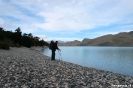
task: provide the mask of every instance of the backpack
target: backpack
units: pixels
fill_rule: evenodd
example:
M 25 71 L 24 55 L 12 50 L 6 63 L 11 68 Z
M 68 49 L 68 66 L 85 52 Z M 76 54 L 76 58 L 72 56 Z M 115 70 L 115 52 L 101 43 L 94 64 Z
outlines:
M 49 45 L 49 49 L 52 50 L 54 43 L 54 41 L 51 41 Z

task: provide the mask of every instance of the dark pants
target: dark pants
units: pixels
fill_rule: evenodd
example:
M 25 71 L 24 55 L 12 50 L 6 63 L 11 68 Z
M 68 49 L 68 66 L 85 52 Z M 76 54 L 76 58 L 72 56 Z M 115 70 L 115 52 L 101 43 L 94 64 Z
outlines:
M 55 60 L 55 50 L 52 50 L 52 54 L 51 59 L 54 60 Z

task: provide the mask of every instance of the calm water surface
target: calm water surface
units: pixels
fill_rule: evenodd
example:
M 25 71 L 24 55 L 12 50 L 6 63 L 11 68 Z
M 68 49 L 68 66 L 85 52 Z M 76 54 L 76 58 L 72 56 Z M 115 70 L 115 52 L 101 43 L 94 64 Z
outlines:
M 74 47 L 68 46 L 70 47 L 64 46 L 59 46 L 59 47 L 61 50 L 61 56 L 63 61 L 65 61 L 78 64 L 84 66 L 91 67 L 103 70 L 111 71 L 117 73 L 123 74 L 131 76 L 133 76 L 133 47 L 82 47 L 84 46 L 78 47 Z M 51 50 L 50 50 L 47 48 L 42 51 L 43 54 L 47 56 L 51 56 Z M 60 59 L 60 55 L 57 49 L 56 54 L 56 58 L 59 59 Z

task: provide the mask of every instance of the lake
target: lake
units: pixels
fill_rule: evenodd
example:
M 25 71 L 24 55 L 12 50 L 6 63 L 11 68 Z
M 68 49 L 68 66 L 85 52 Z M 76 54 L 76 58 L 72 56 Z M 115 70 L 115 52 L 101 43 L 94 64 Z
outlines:
M 88 67 L 91 67 L 103 70 L 109 71 L 126 75 L 133 76 L 133 47 L 96 47 L 80 46 L 59 46 L 59 47 L 61 50 L 61 52 L 56 51 L 56 58 L 59 59 L 63 59 L 61 60 L 77 64 Z M 52 57 L 51 56 L 51 50 L 50 50 L 47 48 L 42 51 L 42 52 L 44 55 Z

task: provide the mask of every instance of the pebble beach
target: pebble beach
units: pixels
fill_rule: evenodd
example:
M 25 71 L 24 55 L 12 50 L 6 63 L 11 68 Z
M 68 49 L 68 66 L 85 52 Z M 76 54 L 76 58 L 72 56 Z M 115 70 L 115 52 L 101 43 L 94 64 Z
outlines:
M 133 77 L 119 74 L 110 72 L 108 71 L 100 70 L 93 68 L 85 67 L 75 64 L 69 62 L 65 62 L 61 60 L 58 60 L 52 61 L 51 58 L 46 56 L 41 53 L 42 47 L 35 47 L 29 48 L 23 47 L 19 48 L 15 47 L 11 47 L 10 50 L 4 50 L 0 49 L 0 88 L 133 88 Z

